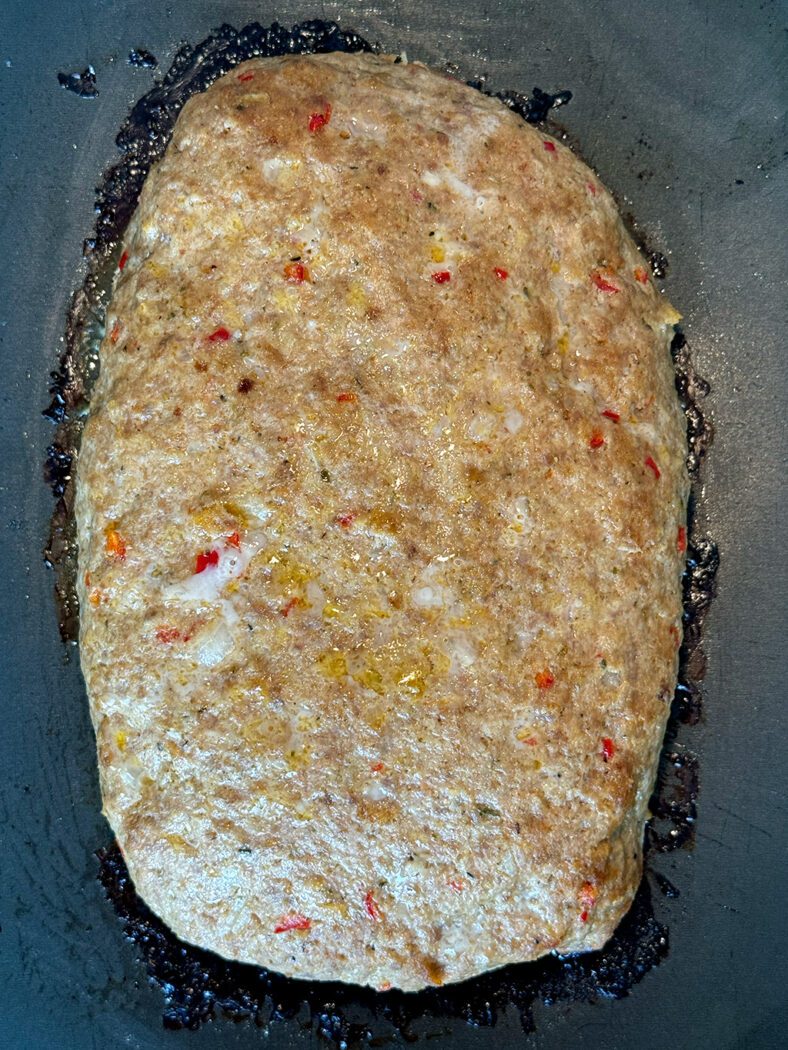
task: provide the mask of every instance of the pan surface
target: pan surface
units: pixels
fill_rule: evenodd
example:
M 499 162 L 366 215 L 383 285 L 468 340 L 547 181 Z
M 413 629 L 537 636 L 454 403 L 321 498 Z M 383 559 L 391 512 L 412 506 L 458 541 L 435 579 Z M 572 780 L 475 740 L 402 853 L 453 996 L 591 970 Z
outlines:
M 503 1012 L 492 1027 L 468 1027 L 461 1018 L 423 1017 L 412 1033 L 431 1047 L 654 1048 L 762 1048 L 780 1046 L 787 1001 L 781 964 L 786 940 L 785 569 L 786 359 L 786 81 L 785 10 L 778 4 L 706 0 L 683 4 L 565 0 L 527 4 L 494 0 L 333 4 L 184 1 L 178 4 L 5 0 L 0 15 L 0 223 L 2 227 L 0 326 L 3 378 L 0 575 L 2 600 L 0 851 L 0 1048 L 166 1047 L 178 1039 L 200 1047 L 319 1046 L 323 1039 L 302 1017 L 273 1024 L 267 1037 L 255 1027 L 221 1020 L 181 1035 L 162 1029 L 162 1002 L 97 883 L 94 851 L 112 840 L 100 813 L 93 738 L 75 652 L 66 663 L 52 595 L 52 577 L 41 561 L 52 505 L 40 467 L 53 430 L 39 415 L 47 400 L 47 379 L 60 351 L 68 297 L 80 281 L 80 244 L 91 233 L 95 184 L 101 171 L 118 157 L 113 139 L 132 102 L 150 88 L 155 72 L 126 62 L 131 48 L 146 48 L 166 71 L 180 41 L 198 42 L 219 24 L 333 18 L 383 46 L 440 67 L 452 61 L 464 79 L 486 76 L 490 90 L 572 89 L 574 101 L 558 116 L 605 182 L 634 214 L 651 246 L 669 255 L 668 294 L 680 310 L 697 369 L 709 381 L 716 440 L 707 462 L 696 534 L 711 533 L 723 554 L 717 596 L 707 621 L 704 719 L 680 737 L 700 758 L 700 789 L 695 848 L 670 854 L 659 866 L 681 896 L 655 899 L 656 915 L 671 931 L 668 957 L 622 1000 L 535 1006 L 536 1032 L 525 1036 L 515 1011 Z M 58 87 L 57 74 L 89 66 L 95 67 L 99 97 L 83 99 Z M 403 1042 L 381 1020 L 378 1045 Z

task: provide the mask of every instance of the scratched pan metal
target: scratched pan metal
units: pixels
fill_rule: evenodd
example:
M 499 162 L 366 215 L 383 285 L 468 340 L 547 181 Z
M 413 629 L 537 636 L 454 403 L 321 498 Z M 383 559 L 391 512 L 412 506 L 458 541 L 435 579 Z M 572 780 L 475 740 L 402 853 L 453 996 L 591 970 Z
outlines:
M 97 884 L 94 851 L 112 838 L 100 812 L 93 743 L 80 673 L 58 639 L 51 575 L 41 563 L 52 499 L 39 477 L 51 426 L 42 417 L 49 371 L 56 363 L 69 295 L 80 282 L 80 245 L 92 228 L 94 188 L 100 173 L 116 156 L 114 136 L 131 103 L 151 86 L 153 72 L 126 64 L 131 47 L 148 48 L 166 69 L 181 41 L 199 42 L 220 22 L 293 23 L 314 16 L 334 19 L 382 45 L 439 66 L 453 61 L 466 79 L 484 75 L 491 89 L 570 88 L 575 98 L 560 118 L 604 180 L 636 216 L 650 243 L 669 257 L 668 292 L 682 312 L 697 368 L 711 383 L 716 440 L 705 467 L 698 530 L 711 532 L 723 553 L 718 592 L 704 635 L 708 664 L 703 721 L 684 736 L 700 758 L 701 783 L 695 848 L 670 854 L 661 867 L 681 896 L 654 902 L 659 917 L 670 929 L 670 953 L 624 999 L 534 1006 L 535 1031 L 525 1035 L 515 1012 L 502 1011 L 494 1026 L 469 1027 L 461 1017 L 422 1018 L 408 1035 L 431 1046 L 577 1048 L 762 1048 L 782 1046 L 787 984 L 780 970 L 786 941 L 785 870 L 785 518 L 786 315 L 785 10 L 780 4 L 703 0 L 685 4 L 575 0 L 364 3 L 278 4 L 184 0 L 176 4 L 5 0 L 0 13 L 0 170 L 2 412 L 0 416 L 0 591 L 2 598 L 0 853 L 0 1048 L 181 1047 L 285 1048 L 321 1044 L 316 1026 L 283 1020 L 266 1034 L 252 1025 L 219 1019 L 191 1033 L 163 1029 L 162 1003 Z M 60 89 L 56 74 L 90 65 L 96 69 L 99 97 L 88 101 Z

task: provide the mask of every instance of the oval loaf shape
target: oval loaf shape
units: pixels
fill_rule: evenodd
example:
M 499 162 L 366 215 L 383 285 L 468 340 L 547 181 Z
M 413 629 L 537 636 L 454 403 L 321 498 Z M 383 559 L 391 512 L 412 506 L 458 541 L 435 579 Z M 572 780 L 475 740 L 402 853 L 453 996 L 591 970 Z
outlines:
M 657 291 L 605 188 L 568 149 L 488 97 L 426 68 L 384 57 L 333 55 L 250 60 L 186 103 L 165 156 L 149 175 L 125 238 L 78 468 L 77 516 L 80 551 L 81 657 L 96 731 L 104 806 L 140 896 L 184 940 L 291 975 L 409 989 L 464 979 L 510 962 L 601 947 L 629 906 L 640 877 L 643 828 L 676 674 L 687 492 L 684 420 L 676 397 L 669 346 L 677 314 Z

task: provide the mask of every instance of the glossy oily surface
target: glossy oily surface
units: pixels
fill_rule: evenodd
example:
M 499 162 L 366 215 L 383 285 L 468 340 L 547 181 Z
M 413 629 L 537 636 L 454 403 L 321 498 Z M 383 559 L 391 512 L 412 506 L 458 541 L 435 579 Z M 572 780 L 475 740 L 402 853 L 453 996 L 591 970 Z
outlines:
M 383 56 L 334 54 L 244 62 L 183 108 L 166 155 L 150 174 L 123 242 L 78 469 L 80 651 L 97 733 L 104 805 L 142 898 L 186 941 L 290 975 L 412 989 L 458 981 L 510 962 L 603 946 L 641 879 L 640 844 L 677 667 L 687 491 L 685 430 L 669 350 L 677 313 L 657 291 L 600 181 L 559 144 L 491 99 L 423 66 Z
M 470 4 L 460 18 L 440 5 L 344 6 L 341 17 L 372 39 L 438 66 L 453 59 L 468 79 L 486 73 L 493 88 L 571 88 L 576 96 L 562 117 L 603 179 L 636 215 L 655 247 L 669 254 L 668 292 L 678 302 L 699 370 L 710 380 L 717 439 L 705 470 L 706 491 L 696 532 L 711 529 L 723 552 L 719 594 L 708 622 L 705 721 L 680 733 L 679 750 L 697 752 L 701 775 L 695 848 L 657 862 L 681 896 L 653 903 L 670 930 L 670 954 L 624 1001 L 533 1008 L 539 1046 L 645 1046 L 775 1046 L 785 997 L 774 962 L 786 937 L 781 880 L 782 667 L 780 618 L 785 596 L 784 562 L 778 555 L 786 380 L 775 335 L 783 320 L 776 290 L 786 271 L 777 234 L 784 227 L 785 173 L 779 157 L 781 40 L 777 5 L 700 4 L 676 12 L 645 5 L 551 3 L 528 8 Z M 94 749 L 78 668 L 62 663 L 50 577 L 40 564 L 52 499 L 38 481 L 42 456 L 53 430 L 37 413 L 47 402 L 45 377 L 57 356 L 68 294 L 79 284 L 78 245 L 90 233 L 97 171 L 116 156 L 113 138 L 132 101 L 149 88 L 151 74 L 125 63 L 129 49 L 146 47 L 166 69 L 180 40 L 202 40 L 218 19 L 215 4 L 113 6 L 90 3 L 4 6 L 4 214 L 4 464 L 4 633 L 4 836 L 2 924 L 5 1032 L 11 1046 L 168 1045 L 174 1037 L 161 1029 L 162 993 L 150 987 L 96 881 L 93 851 L 111 837 L 99 814 Z M 468 1028 L 460 1009 L 448 1015 L 435 1001 L 419 1009 L 409 1032 L 432 1045 L 523 1045 L 518 1013 L 484 990 L 492 1011 L 467 1014 L 484 1027 Z M 271 1025 L 270 1045 L 318 1044 L 317 1028 L 295 994 L 285 1001 L 292 1018 Z M 216 1023 L 187 1038 L 204 1046 L 257 1046 L 262 1034 L 254 1028 Z M 236 23 L 309 18 L 312 8 L 227 4 L 221 14 Z M 59 87 L 56 75 L 91 64 L 97 71 L 99 98 L 83 100 Z M 385 1039 L 392 1027 L 377 1005 L 376 1035 Z M 328 1030 L 335 995 L 322 991 Z

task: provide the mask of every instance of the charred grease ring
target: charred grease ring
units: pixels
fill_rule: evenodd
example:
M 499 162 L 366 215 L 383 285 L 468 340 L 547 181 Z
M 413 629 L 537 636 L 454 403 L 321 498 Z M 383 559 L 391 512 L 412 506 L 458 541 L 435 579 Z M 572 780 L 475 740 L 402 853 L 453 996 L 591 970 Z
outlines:
M 644 877 L 631 908 L 604 950 L 571 957 L 549 957 L 489 973 L 463 984 L 411 994 L 394 991 L 382 994 L 348 985 L 303 982 L 227 960 L 179 941 L 136 895 L 117 844 L 99 852 L 100 881 L 147 968 L 148 976 L 163 992 L 165 1026 L 195 1029 L 219 1012 L 238 1018 L 249 1017 L 262 1027 L 284 1020 L 316 1032 L 340 1048 L 371 1040 L 382 1020 L 408 1042 L 415 1037 L 411 1029 L 418 1020 L 460 1019 L 474 1026 L 492 1026 L 506 1007 L 518 1010 L 525 1032 L 534 1031 L 533 1003 L 584 1001 L 625 996 L 668 952 L 668 928 L 655 917 L 648 879 Z M 66 349 L 51 385 L 52 403 L 44 414 L 58 427 L 47 453 L 45 473 L 56 501 L 45 559 L 56 569 L 56 589 L 63 639 L 76 643 L 79 613 L 74 588 L 76 565 L 73 513 L 73 465 L 95 375 L 116 248 L 133 212 L 148 170 L 163 155 L 183 104 L 241 62 L 254 57 L 339 51 L 374 51 L 378 48 L 331 22 L 308 21 L 287 30 L 276 24 L 266 28 L 254 23 L 238 31 L 226 24 L 196 47 L 182 46 L 168 72 L 134 107 L 116 138 L 123 158 L 106 173 L 97 192 L 95 233 L 84 245 L 89 268 L 84 282 L 71 301 L 67 324 Z M 692 844 L 698 781 L 698 758 L 676 740 L 682 726 L 700 720 L 699 680 L 703 677 L 702 623 L 713 593 L 718 557 L 714 543 L 691 535 L 684 581 L 684 633 L 679 674 L 646 835 L 645 863 L 656 854 Z M 694 484 L 712 433 L 698 402 L 709 390 L 692 369 L 684 337 L 677 333 L 672 346 L 678 392 L 687 420 L 688 468 Z M 550 95 L 536 88 L 530 97 L 507 91 L 495 96 L 531 123 L 545 122 L 551 110 L 570 101 L 568 90 Z M 648 250 L 636 228 L 632 231 L 658 278 L 664 276 L 665 258 Z M 665 876 L 655 873 L 656 884 L 667 897 L 679 894 Z M 690 533 L 696 493 L 690 499 Z M 361 1013 L 365 1021 L 349 1021 Z

